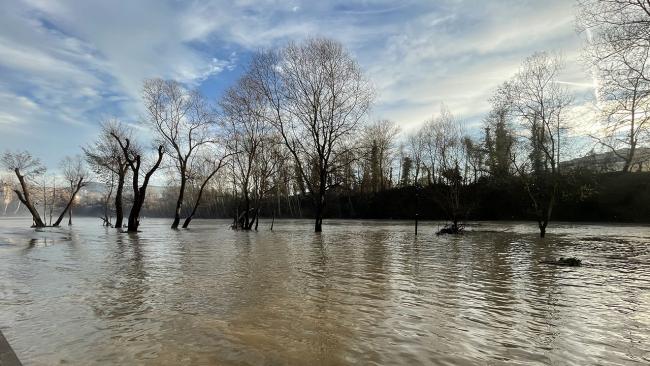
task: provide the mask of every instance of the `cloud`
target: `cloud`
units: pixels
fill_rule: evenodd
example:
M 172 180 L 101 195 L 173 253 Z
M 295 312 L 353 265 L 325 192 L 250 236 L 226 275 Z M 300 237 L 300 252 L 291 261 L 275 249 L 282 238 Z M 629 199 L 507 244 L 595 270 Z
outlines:
M 368 72 L 380 89 L 380 97 L 374 110 L 376 115 L 393 119 L 407 128 L 413 128 L 438 111 L 442 101 L 455 113 L 463 114 L 470 124 L 480 121 L 489 109 L 488 99 L 497 86 L 514 74 L 523 60 L 536 51 L 560 49 L 565 53 L 568 65 L 562 81 L 578 92 L 586 92 L 591 82 L 576 62 L 581 44 L 572 30 L 572 4 L 563 0 L 552 0 L 541 2 L 507 0 L 486 2 L 477 0 L 403 1 L 397 4 L 380 0 L 348 1 L 306 1 L 252 0 L 220 1 L 198 0 L 185 2 L 157 0 L 95 2 L 64 0 L 24 0 L 0 3 L 0 96 L 0 124 L 6 132 L 0 138 L 1 146 L 9 146 L 16 133 L 38 133 L 45 131 L 68 141 L 60 155 L 69 154 L 93 137 L 100 114 L 114 114 L 128 121 L 135 121 L 142 108 L 139 101 L 141 78 L 157 76 L 177 79 L 191 87 L 217 91 L 235 77 L 252 52 L 262 47 L 273 47 L 310 35 L 322 35 L 342 41 Z

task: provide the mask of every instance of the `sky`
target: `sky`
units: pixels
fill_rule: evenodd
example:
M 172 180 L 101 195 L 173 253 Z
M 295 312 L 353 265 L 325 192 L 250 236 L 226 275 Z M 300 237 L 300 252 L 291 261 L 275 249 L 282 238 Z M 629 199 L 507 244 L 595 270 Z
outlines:
M 561 50 L 568 64 L 561 80 L 568 85 L 579 100 L 593 89 L 593 84 L 578 63 L 582 39 L 573 30 L 573 0 L 530 1 L 526 0 L 332 1 L 269 1 L 239 0 L 232 1 L 128 0 L 93 1 L 41 0 L 0 0 L 0 151 L 28 150 L 53 169 L 63 156 L 79 153 L 98 133 L 98 123 L 103 116 L 114 116 L 134 124 L 144 112 L 139 94 L 142 78 L 152 77 L 177 79 L 190 88 L 198 88 L 211 98 L 218 97 L 221 91 L 241 74 L 252 53 L 262 48 L 281 46 L 292 40 L 300 40 L 310 35 L 335 38 L 344 44 L 377 86 L 379 94 L 370 118 L 389 118 L 400 124 L 407 133 L 440 111 L 441 102 L 464 118 L 470 130 L 477 130 L 490 108 L 488 100 L 497 87 L 516 73 L 523 60 L 537 51 Z

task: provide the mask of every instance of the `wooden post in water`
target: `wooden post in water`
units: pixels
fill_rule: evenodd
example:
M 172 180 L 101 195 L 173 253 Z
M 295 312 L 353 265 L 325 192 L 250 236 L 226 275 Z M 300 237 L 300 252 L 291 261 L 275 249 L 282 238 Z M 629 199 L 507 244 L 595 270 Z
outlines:
M 423 188 L 424 188 L 421 184 L 417 183 L 413 185 L 413 186 L 415 190 L 416 203 L 415 208 L 415 236 L 419 235 L 418 234 L 418 212 L 419 206 L 419 190 Z

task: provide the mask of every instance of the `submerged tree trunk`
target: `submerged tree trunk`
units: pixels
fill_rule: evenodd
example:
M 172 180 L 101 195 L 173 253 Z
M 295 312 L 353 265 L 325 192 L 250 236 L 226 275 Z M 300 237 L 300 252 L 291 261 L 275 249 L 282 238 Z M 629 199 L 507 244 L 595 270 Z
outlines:
M 546 229 L 548 222 L 548 220 L 544 220 L 538 219 L 538 226 L 540 230 L 540 238 L 544 238 L 545 236 Z
M 138 180 L 136 177 L 139 175 L 140 159 L 139 155 L 137 158 L 137 169 L 134 170 L 134 178 L 133 182 L 135 195 L 133 206 L 129 215 L 127 232 L 137 232 L 140 222 L 139 218 L 142 207 L 145 201 L 147 187 L 151 176 L 157 169 L 163 157 L 163 146 L 161 145 L 158 149 L 158 159 L 156 163 L 146 175 L 142 186 L 138 188 Z
M 70 199 L 64 210 L 56 221 L 53 226 L 59 226 L 61 222 L 65 216 L 71 209 L 75 198 L 80 189 L 85 185 L 84 179 L 80 178 L 73 193 L 72 194 Z M 70 217 L 69 225 L 71 225 L 71 214 Z
M 321 184 L 321 186 L 319 189 L 319 198 L 317 202 L 317 208 L 315 224 L 315 232 L 322 232 L 322 227 L 323 215 L 325 204 L 325 189 L 324 184 Z
M 36 227 L 44 227 L 46 226 L 41 219 L 39 214 L 35 208 L 30 196 L 25 177 L 21 175 L 19 169 L 15 168 L 15 173 L 19 181 L 25 196 L 18 190 L 14 190 L 18 197 L 20 202 L 22 202 L 28 209 L 32 215 L 33 219 L 33 225 Z
M 176 205 L 174 220 L 171 227 L 172 229 L 176 229 L 179 225 L 182 206 L 186 184 L 186 180 L 185 173 L 184 169 L 182 170 L 181 171 L 181 181 L 179 194 Z
M 187 228 L 192 220 L 196 213 L 201 200 L 204 189 L 210 178 L 208 178 L 201 186 L 199 191 L 194 205 L 192 210 L 190 214 L 185 220 L 182 226 L 182 228 Z
M 115 200 L 116 216 L 115 228 L 121 228 L 123 225 L 123 216 L 124 218 L 123 211 L 123 189 L 125 182 L 125 173 L 119 175 L 117 188 Z

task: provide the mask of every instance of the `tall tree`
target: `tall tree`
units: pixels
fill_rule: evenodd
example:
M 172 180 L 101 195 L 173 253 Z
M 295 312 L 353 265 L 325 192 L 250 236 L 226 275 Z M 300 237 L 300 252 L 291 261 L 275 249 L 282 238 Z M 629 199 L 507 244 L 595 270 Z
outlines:
M 466 170 L 465 164 L 467 157 L 466 153 L 465 136 L 462 120 L 459 116 L 453 115 L 446 106 L 442 104 L 440 114 L 427 121 L 425 126 L 426 132 L 422 134 L 427 137 L 429 148 L 436 159 L 436 163 L 439 175 L 437 180 L 438 184 L 434 185 L 435 192 L 434 197 L 445 211 L 447 217 L 451 222 L 449 229 L 451 233 L 458 233 L 463 229 L 463 225 L 474 206 L 473 202 L 463 195 L 464 174 Z
M 316 207 L 315 232 L 321 232 L 326 193 L 329 188 L 340 183 L 330 180 L 333 174 L 351 161 L 340 158 L 359 148 L 354 141 L 362 119 L 368 113 L 376 95 L 374 86 L 342 43 L 328 38 L 315 37 L 306 39 L 299 43 L 291 42 L 281 49 L 258 52 L 249 64 L 248 72 L 256 87 L 266 98 L 272 113 L 270 121 L 276 127 L 288 149 L 294 158 L 297 169 L 304 181 Z M 311 179 L 311 172 L 315 173 L 316 180 Z
M 156 151 L 157 155 L 152 166 L 144 175 L 142 185 L 140 185 L 140 176 L 144 161 L 142 154 L 142 149 L 137 146 L 137 144 L 127 137 L 112 133 L 111 135 L 119 145 L 122 151 L 123 156 L 130 168 L 132 173 L 133 199 L 133 204 L 128 218 L 127 231 L 136 233 L 140 223 L 140 213 L 145 202 L 146 192 L 151 177 L 160 165 L 164 155 L 164 145 L 159 145 Z
M 540 230 L 540 237 L 544 237 L 552 211 L 557 201 L 561 181 L 560 163 L 565 131 L 567 123 L 567 110 L 573 101 L 573 97 L 566 86 L 557 81 L 563 69 L 564 63 L 561 55 L 554 52 L 538 52 L 527 58 L 513 78 L 498 88 L 491 102 L 500 106 L 509 106 L 509 111 L 526 132 L 521 136 L 529 142 L 521 145 L 527 153 L 517 153 L 512 162 L 530 197 Z
M 224 92 L 218 103 L 221 113 L 223 123 L 227 136 L 226 143 L 232 155 L 232 159 L 234 178 L 241 193 L 244 204 L 241 218 L 237 217 L 238 226 L 242 229 L 251 230 L 258 217 L 263 196 L 269 189 L 269 185 L 277 167 L 276 160 L 272 158 L 272 153 L 281 138 L 274 134 L 274 128 L 265 115 L 268 111 L 266 98 L 254 88 L 252 78 L 245 76 L 240 78 Z
M 115 185 L 115 202 L 114 200 L 116 220 L 114 227 L 119 228 L 123 227 L 123 203 L 124 189 L 128 173 L 130 168 L 125 158 L 121 148 L 113 135 L 118 136 L 120 140 L 128 139 L 132 140 L 134 132 L 131 127 L 115 118 L 104 117 L 100 122 L 100 132 L 98 138 L 89 144 L 88 147 L 82 148 L 86 156 L 87 161 L 93 170 L 105 184 L 111 183 L 111 191 L 114 183 Z
M 212 142 L 214 121 L 206 98 L 197 90 L 187 91 L 177 80 L 165 80 L 160 78 L 144 79 L 141 93 L 148 115 L 141 121 L 152 129 L 158 134 L 158 143 L 164 146 L 166 153 L 170 155 L 178 172 L 180 180 L 179 190 L 172 228 L 177 228 L 180 222 L 183 199 L 192 160 L 204 145 Z
M 13 153 L 7 150 L 0 160 L 6 169 L 15 173 L 20 185 L 20 191 L 16 186 L 13 190 L 22 204 L 26 206 L 32 215 L 35 227 L 44 227 L 45 225 L 35 207 L 30 195 L 29 182 L 39 175 L 44 173 L 46 169 L 41 163 L 40 159 L 34 157 L 27 151 L 17 151 Z
M 419 130 L 414 131 L 406 136 L 407 147 L 411 161 L 413 165 L 413 184 L 419 184 L 421 170 L 423 163 L 426 145 L 426 140 L 425 136 L 422 132 L 422 129 L 417 129 Z
M 634 62 L 640 55 L 647 54 L 650 47 L 650 2 L 646 0 L 578 0 L 576 10 L 576 32 L 587 34 L 584 50 L 585 61 L 590 65 L 616 65 L 625 68 L 629 71 L 637 74 L 647 82 L 650 82 L 650 69 Z
M 372 123 L 364 127 L 364 144 L 375 148 L 376 159 L 371 159 L 373 166 L 378 163 L 379 186 L 379 190 L 383 190 L 387 189 L 390 181 L 389 175 L 391 166 L 395 158 L 396 142 L 397 137 L 402 129 L 393 121 L 389 119 L 377 119 Z M 373 181 L 376 179 L 373 173 Z
M 582 59 L 586 69 L 596 81 L 596 105 L 601 114 L 604 127 L 601 133 L 593 136 L 599 143 L 624 162 L 622 169 L 626 173 L 639 160 L 636 152 L 640 143 L 649 144 L 650 138 L 650 1 L 615 0 L 579 0 L 576 13 L 576 32 L 586 34 L 586 41 L 584 45 Z
M 503 106 L 494 106 L 484 121 L 484 144 L 487 156 L 487 167 L 489 170 L 490 178 L 497 181 L 503 181 L 512 175 L 512 163 L 511 158 L 513 146 L 515 142 L 515 131 L 510 120 L 511 116 L 508 109 Z

